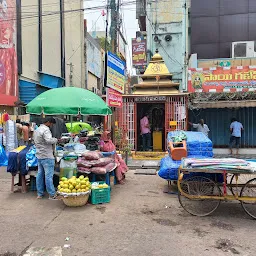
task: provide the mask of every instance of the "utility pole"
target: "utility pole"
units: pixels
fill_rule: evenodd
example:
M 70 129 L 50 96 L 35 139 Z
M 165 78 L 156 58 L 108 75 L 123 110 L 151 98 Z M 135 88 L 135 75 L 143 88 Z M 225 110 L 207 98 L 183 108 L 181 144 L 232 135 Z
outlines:
M 111 41 L 112 52 L 115 53 L 116 53 L 116 47 L 117 31 L 117 15 L 116 4 L 116 0 L 110 0 L 111 19 L 111 25 L 110 29 Z
M 183 44 L 182 42 L 183 48 L 183 56 L 184 54 L 183 62 L 182 79 L 182 83 L 180 86 L 180 91 L 187 90 L 187 76 L 188 78 L 187 69 L 188 62 L 187 59 L 187 8 L 187 0 L 182 0 L 184 1 L 183 8 L 183 23 L 182 21 L 183 29 Z
M 69 76 L 70 82 L 70 86 L 73 86 L 73 70 L 74 64 L 73 66 L 72 62 L 68 64 L 67 64 L 70 68 L 70 72 Z

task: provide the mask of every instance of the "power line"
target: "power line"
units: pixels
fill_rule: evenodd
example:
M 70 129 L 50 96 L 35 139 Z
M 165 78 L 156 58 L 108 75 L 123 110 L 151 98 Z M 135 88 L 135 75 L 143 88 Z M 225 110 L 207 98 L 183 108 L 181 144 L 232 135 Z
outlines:
M 81 11 L 92 10 L 99 10 L 103 8 L 107 8 L 106 4 L 101 6 L 99 6 L 84 8 L 76 9 L 60 11 L 55 11 L 40 15 L 43 16 L 41 17 L 48 16 L 57 15 L 61 13 L 79 12 Z M 36 15 L 30 15 L 24 16 L 21 18 L 22 20 L 27 19 L 35 18 L 39 17 L 38 14 L 38 12 L 35 12 Z M 122 3 L 121 6 L 125 6 L 130 5 L 135 3 L 136 1 L 127 2 L 129 1 Z M 15 21 L 18 19 L 14 18 L 12 19 L 4 19 L 0 21 L 0 23 L 2 22 L 11 21 Z

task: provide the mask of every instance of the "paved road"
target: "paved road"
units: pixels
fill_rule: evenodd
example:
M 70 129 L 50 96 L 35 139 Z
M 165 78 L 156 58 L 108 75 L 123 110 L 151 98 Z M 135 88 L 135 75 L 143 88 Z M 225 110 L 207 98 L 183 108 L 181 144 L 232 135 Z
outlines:
M 127 176 L 127 181 L 125 185 L 117 185 L 112 191 L 112 196 L 110 204 L 96 206 L 88 205 L 82 208 L 67 208 L 60 201 L 37 200 L 34 193 L 23 194 L 19 193 L 10 194 L 10 176 L 1 168 L 0 173 L 0 255 L 13 256 L 21 255 L 30 248 L 39 247 L 49 248 L 56 247 L 62 251 L 59 255 L 81 256 L 86 255 L 94 256 L 101 255 L 117 256 L 121 255 L 160 256 L 191 256 L 196 255 L 204 256 L 243 255 L 252 256 L 256 255 L 256 222 L 250 219 L 243 211 L 238 203 L 224 203 L 212 216 L 203 218 L 190 216 L 180 207 L 176 196 L 163 193 L 163 189 L 166 183 L 157 176 L 136 176 L 131 170 Z M 70 244 L 71 248 L 62 248 L 66 244 Z M 65 242 L 66 237 L 71 239 Z

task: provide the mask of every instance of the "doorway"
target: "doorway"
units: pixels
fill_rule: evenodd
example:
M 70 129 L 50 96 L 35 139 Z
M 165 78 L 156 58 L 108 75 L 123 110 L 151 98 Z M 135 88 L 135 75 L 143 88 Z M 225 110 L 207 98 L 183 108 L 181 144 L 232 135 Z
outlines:
M 149 115 L 149 121 L 151 129 L 151 151 L 155 151 L 157 152 L 161 151 L 165 151 L 165 104 L 163 103 L 138 103 L 137 106 L 137 139 L 137 151 L 143 151 L 142 143 L 142 139 L 140 125 L 140 121 L 144 116 L 147 112 Z

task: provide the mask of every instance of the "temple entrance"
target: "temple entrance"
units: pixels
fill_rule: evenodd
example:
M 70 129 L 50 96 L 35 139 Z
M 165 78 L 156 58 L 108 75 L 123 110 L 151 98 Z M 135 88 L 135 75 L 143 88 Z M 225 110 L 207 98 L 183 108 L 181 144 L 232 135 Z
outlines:
M 159 152 L 161 151 L 165 151 L 165 104 L 163 103 L 137 103 L 137 151 L 143 151 L 142 138 L 141 134 L 140 121 L 144 116 L 147 112 L 149 115 L 149 120 L 151 132 L 151 151 Z

